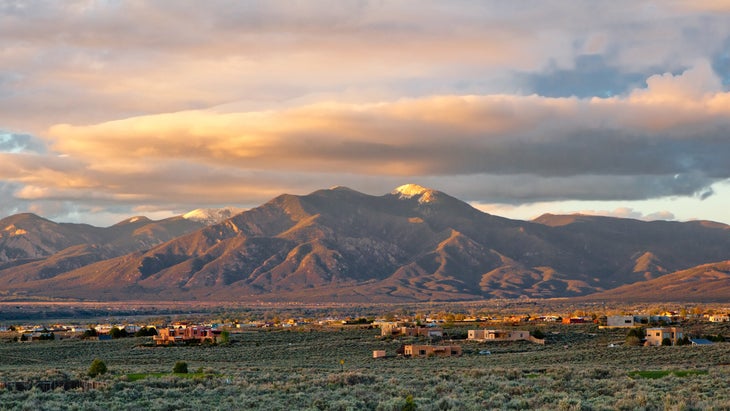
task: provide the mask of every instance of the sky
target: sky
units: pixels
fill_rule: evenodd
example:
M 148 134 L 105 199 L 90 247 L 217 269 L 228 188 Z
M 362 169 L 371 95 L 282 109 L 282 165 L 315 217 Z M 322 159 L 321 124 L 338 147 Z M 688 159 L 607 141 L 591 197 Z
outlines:
M 709 220 L 730 222 L 730 0 L 495 1 L 227 1 L 9 0 L 0 2 L 0 217 L 28 211 L 53 220 L 108 226 L 134 215 L 163 218 L 203 207 L 255 207 L 282 193 L 303 194 L 338 185 L 381 196 L 403 184 L 413 183 L 443 191 L 489 213 L 527 220 L 547 212 L 597 214 L 651 220 Z

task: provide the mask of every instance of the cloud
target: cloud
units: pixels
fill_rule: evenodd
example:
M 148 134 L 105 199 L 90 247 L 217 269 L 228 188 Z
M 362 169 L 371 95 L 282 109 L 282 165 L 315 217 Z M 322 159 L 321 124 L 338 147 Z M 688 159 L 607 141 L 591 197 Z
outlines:
M 24 130 L 20 132 L 0 132 L 0 182 L 6 183 L 13 202 L 40 204 L 76 215 L 134 208 L 186 210 L 186 205 L 256 205 L 282 192 L 302 193 L 333 185 L 347 185 L 373 193 L 384 193 L 409 180 L 431 185 L 465 200 L 519 203 L 573 199 L 630 200 L 682 196 L 702 199 L 717 195 L 710 186 L 729 177 L 727 138 L 730 120 L 727 63 L 730 41 L 730 9 L 715 1 L 636 1 L 566 3 L 554 0 L 515 4 L 507 2 L 443 2 L 439 1 L 292 3 L 211 1 L 204 6 L 188 1 L 100 2 L 73 0 L 61 2 L 21 1 L 0 3 L 0 62 L 0 130 Z
M 1 59 L 4 63 L 0 84 L 0 97 L 0 125 L 38 133 L 55 123 L 90 124 L 133 116 L 201 109 L 246 99 L 264 107 L 320 93 L 344 94 L 351 90 L 384 90 L 391 98 L 457 94 L 527 94 L 546 91 L 546 85 L 572 72 L 571 78 L 596 79 L 596 83 L 625 90 L 638 78 L 685 69 L 700 59 L 710 59 L 726 51 L 725 44 L 730 35 L 727 12 L 712 7 L 712 3 L 674 2 L 672 8 L 656 1 L 635 2 L 626 0 L 612 3 L 582 2 L 567 5 L 561 1 L 532 2 L 529 6 L 500 2 L 444 2 L 434 1 L 376 2 L 347 1 L 299 3 L 211 1 L 204 7 L 194 2 L 94 2 L 80 1 L 46 2 L 21 1 L 4 4 L 0 12 Z M 585 81 L 572 85 L 577 95 L 605 95 L 605 89 L 588 86 Z M 611 63 L 605 70 L 585 62 L 592 59 Z M 563 95 L 553 88 L 551 95 Z
M 384 176 L 464 178 L 471 176 L 480 179 L 473 192 L 505 201 L 534 201 L 570 199 L 642 199 L 678 195 L 707 195 L 710 184 L 730 177 L 730 146 L 725 139 L 730 128 L 730 93 L 724 91 L 707 64 L 701 64 L 678 75 L 662 75 L 650 78 L 647 87 L 607 99 L 552 98 L 537 96 L 498 95 L 438 96 L 364 104 L 320 103 L 278 110 L 242 112 L 199 110 L 139 117 L 87 126 L 57 125 L 49 130 L 51 148 L 85 164 L 88 170 L 118 179 L 147 175 L 147 183 L 171 181 L 182 175 L 189 176 L 184 183 L 193 185 L 197 178 L 185 169 L 204 175 L 214 170 L 229 179 L 238 173 L 269 174 L 271 170 L 287 173 L 306 173 L 325 175 L 345 173 L 373 179 Z
M 674 216 L 671 212 L 663 211 L 656 212 L 646 215 L 640 211 L 627 207 L 623 207 L 612 210 L 584 210 L 577 213 L 579 214 L 605 216 L 610 216 L 620 218 L 628 218 L 648 221 L 659 220 L 673 220 Z

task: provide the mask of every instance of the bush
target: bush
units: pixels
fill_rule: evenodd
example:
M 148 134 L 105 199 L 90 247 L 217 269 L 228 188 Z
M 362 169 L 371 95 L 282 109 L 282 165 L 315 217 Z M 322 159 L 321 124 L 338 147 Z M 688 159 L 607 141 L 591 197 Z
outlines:
M 88 375 L 91 377 L 95 377 L 98 375 L 105 374 L 107 371 L 107 367 L 105 363 L 101 360 L 97 358 L 93 360 L 90 367 L 88 371 Z
M 637 346 L 641 345 L 641 341 L 645 338 L 645 330 L 642 328 L 632 328 L 627 334 L 626 340 L 626 344 L 630 346 Z
M 112 339 L 124 338 L 128 336 L 128 334 L 126 330 L 125 329 L 121 329 L 117 327 L 113 327 L 110 331 L 110 335 Z
M 416 405 L 414 401 L 413 396 L 409 394 L 406 398 L 405 400 L 405 404 L 402 408 L 402 411 L 415 411 L 416 409 Z
M 536 329 L 531 332 L 532 336 L 537 339 L 545 339 L 545 335 L 541 330 L 537 329 Z
M 85 330 L 83 334 L 82 333 L 82 338 L 85 339 L 92 337 L 97 337 L 98 335 L 98 333 L 94 328 L 90 327 L 89 329 Z
M 187 363 L 182 361 L 177 361 L 179 362 L 176 362 L 173 368 L 173 373 L 180 374 L 187 374 L 188 372 L 188 367 Z
M 635 336 L 627 336 L 626 341 L 626 345 L 631 346 L 640 346 L 641 344 L 641 339 Z
M 136 337 L 140 337 L 153 336 L 157 335 L 157 330 L 153 327 L 142 327 L 141 329 L 137 331 L 134 335 Z

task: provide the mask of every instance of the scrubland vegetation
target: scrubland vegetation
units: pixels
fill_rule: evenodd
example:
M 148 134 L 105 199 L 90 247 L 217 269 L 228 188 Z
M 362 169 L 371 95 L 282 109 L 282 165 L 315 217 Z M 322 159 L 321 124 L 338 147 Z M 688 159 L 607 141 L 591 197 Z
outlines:
M 106 387 L 96 390 L 17 391 L 0 389 L 0 403 L 4 409 L 82 410 L 109 409 L 131 410 L 220 409 L 321 409 L 428 410 L 455 409 L 650 410 L 730 409 L 730 342 L 704 346 L 635 347 L 627 345 L 608 347 L 613 342 L 626 340 L 626 330 L 600 330 L 594 325 L 553 325 L 540 327 L 548 342 L 545 346 L 525 342 L 480 344 L 455 340 L 465 348 L 463 357 L 410 359 L 394 356 L 401 343 L 416 340 L 380 339 L 378 329 L 346 328 L 255 330 L 230 335 L 230 343 L 211 346 L 148 347 L 151 336 L 100 341 L 69 340 L 22 343 L 8 341 L 0 343 L 0 381 L 72 379 L 87 379 L 90 366 L 96 358 L 104 362 L 108 371 L 93 378 L 107 383 Z M 372 350 L 387 350 L 389 358 L 372 359 Z M 449 335 L 464 335 L 465 329 L 455 329 Z M 190 373 L 172 373 L 181 370 L 183 362 Z M 487 347 L 492 355 L 477 354 Z M 711 332 L 729 334 L 724 329 Z

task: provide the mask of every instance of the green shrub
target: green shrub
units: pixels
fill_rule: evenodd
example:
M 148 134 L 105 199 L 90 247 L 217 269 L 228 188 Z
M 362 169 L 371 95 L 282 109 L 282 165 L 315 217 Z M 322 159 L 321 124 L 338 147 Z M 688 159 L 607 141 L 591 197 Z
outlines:
M 107 367 L 105 363 L 101 360 L 97 358 L 92 361 L 92 362 L 87 374 L 91 377 L 96 377 L 97 375 L 101 375 L 106 373 L 107 371 Z
M 82 338 L 85 339 L 98 336 L 98 332 L 94 329 L 95 328 L 89 327 L 89 329 L 85 330 L 83 334 L 82 333 Z
M 153 327 L 142 327 L 141 329 L 137 331 L 134 335 L 136 337 L 140 337 L 153 336 L 157 335 L 157 330 Z
M 188 372 L 188 367 L 187 363 L 182 361 L 177 361 L 179 362 L 176 362 L 173 368 L 173 373 L 178 374 L 187 374 Z
M 402 411 L 415 411 L 416 409 L 416 405 L 414 401 L 413 396 L 409 394 L 406 398 L 405 400 L 405 404 L 402 408 Z
M 539 339 L 543 339 L 545 338 L 545 334 L 540 330 L 539 329 L 535 329 L 531 333 L 533 337 Z
M 633 328 L 628 331 L 626 338 L 626 344 L 630 346 L 637 346 L 641 345 L 641 341 L 645 338 L 645 330 L 642 328 Z
M 127 337 L 128 335 L 127 331 L 125 329 L 121 329 L 117 327 L 113 327 L 110 331 L 110 337 L 114 339 Z

